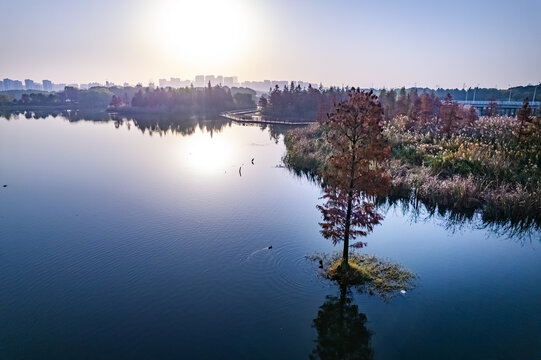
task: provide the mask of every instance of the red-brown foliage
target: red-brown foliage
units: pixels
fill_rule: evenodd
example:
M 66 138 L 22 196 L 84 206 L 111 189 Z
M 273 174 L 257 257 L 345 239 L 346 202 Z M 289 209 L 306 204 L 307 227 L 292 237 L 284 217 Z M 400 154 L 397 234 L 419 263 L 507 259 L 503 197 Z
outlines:
M 323 213 L 323 222 L 319 223 L 322 229 L 321 232 L 324 237 L 331 240 L 334 246 L 343 240 L 346 229 L 345 220 L 347 216 L 348 200 L 347 194 L 333 187 L 327 186 L 323 197 L 326 201 L 325 205 L 318 205 L 317 208 Z M 349 236 L 352 240 L 359 236 L 365 236 L 372 231 L 374 226 L 380 223 L 383 218 L 375 209 L 374 204 L 366 201 L 361 201 L 361 197 L 357 196 L 352 198 Z M 359 249 L 367 244 L 363 242 L 359 242 L 353 245 Z
M 383 111 L 375 95 L 371 92 L 351 91 L 347 100 L 337 104 L 328 117 L 326 124 L 327 139 L 331 147 L 332 153 L 327 162 L 323 178 L 326 184 L 324 199 L 326 203 L 318 208 L 323 214 L 322 228 L 321 232 L 325 238 L 330 238 L 334 245 L 343 239 L 344 245 L 343 259 L 345 267 L 347 264 L 350 238 L 367 235 L 382 219 L 381 215 L 376 212 L 373 204 L 363 199 L 384 193 L 388 188 L 390 181 L 390 177 L 385 168 L 385 161 L 389 158 L 390 149 L 382 135 Z M 353 246 L 361 247 L 366 245 L 362 242 Z
M 327 161 L 327 169 L 323 175 L 325 182 L 346 192 L 362 193 L 369 196 L 378 195 L 386 191 L 390 181 L 390 177 L 385 170 L 384 163 L 389 157 L 390 149 L 382 135 L 382 127 L 383 113 L 380 105 L 377 101 L 377 97 L 371 92 L 355 92 L 350 93 L 349 99 L 336 105 L 330 114 L 326 123 L 327 131 L 327 139 L 331 146 L 333 152 Z

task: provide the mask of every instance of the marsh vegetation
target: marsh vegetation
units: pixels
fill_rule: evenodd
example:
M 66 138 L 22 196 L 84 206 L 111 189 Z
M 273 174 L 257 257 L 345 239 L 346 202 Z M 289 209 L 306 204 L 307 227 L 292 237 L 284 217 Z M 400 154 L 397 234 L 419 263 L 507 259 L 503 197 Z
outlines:
M 526 102 L 519 117 L 497 116 L 466 120 L 460 114 L 458 105 L 449 101 L 442 106 L 448 106 L 450 115 L 445 118 L 435 116 L 426 121 L 412 118 L 405 115 L 398 115 L 382 122 L 382 133 L 391 148 L 391 157 L 386 166 L 392 177 L 387 195 L 392 199 L 400 198 L 407 201 L 420 202 L 431 208 L 468 214 L 479 212 L 483 217 L 494 220 L 507 218 L 516 223 L 539 225 L 541 221 L 541 118 L 531 116 Z M 318 177 L 327 167 L 326 163 L 332 151 L 330 144 L 326 139 L 326 127 L 319 122 L 308 126 L 291 130 L 285 137 L 287 152 L 284 160 L 292 169 Z

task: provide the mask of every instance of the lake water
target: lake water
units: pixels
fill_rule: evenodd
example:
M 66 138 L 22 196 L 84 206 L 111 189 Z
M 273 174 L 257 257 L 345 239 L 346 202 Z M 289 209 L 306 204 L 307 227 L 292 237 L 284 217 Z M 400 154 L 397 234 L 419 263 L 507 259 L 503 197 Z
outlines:
M 317 276 L 317 267 L 305 258 L 309 254 L 339 250 L 319 234 L 320 214 L 316 208 L 322 190 L 315 184 L 280 166 L 285 149 L 279 130 L 244 126 L 221 120 L 180 123 L 164 133 L 156 128 L 168 128 L 173 121 L 70 121 L 61 116 L 36 119 L 16 115 L 0 119 L 0 186 L 0 222 L 0 359 L 111 359 L 130 358 L 153 359 L 305 359 L 316 350 L 325 358 L 339 358 L 333 347 L 351 348 L 324 340 L 326 335 L 318 332 L 313 319 L 325 320 L 330 330 L 340 289 Z M 422 211 L 417 217 L 399 207 L 387 209 L 383 223 L 367 239 L 366 253 L 397 262 L 418 273 L 417 288 L 388 302 L 353 290 L 347 294 L 349 311 L 361 321 L 352 338 L 365 346 L 350 358 L 402 359 L 541 359 L 541 245 L 539 231 L 515 238 L 474 221 L 452 227 L 445 217 L 431 217 Z

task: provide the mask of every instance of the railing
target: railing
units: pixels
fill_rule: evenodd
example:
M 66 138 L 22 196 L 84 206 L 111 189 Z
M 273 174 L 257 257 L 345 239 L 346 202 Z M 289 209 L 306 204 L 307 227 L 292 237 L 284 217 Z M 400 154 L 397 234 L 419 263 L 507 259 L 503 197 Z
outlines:
M 495 103 L 500 107 L 522 107 L 523 103 L 522 101 L 494 101 L 494 102 Z M 491 103 L 493 102 L 493 101 L 466 101 L 460 100 L 455 102 L 466 105 L 479 106 L 487 106 Z M 534 102 L 530 102 L 529 105 L 532 108 L 538 108 L 541 106 L 541 102 L 540 101 L 536 101 Z
M 266 118 L 260 115 L 256 115 L 258 110 L 250 110 L 248 111 L 237 111 L 225 112 L 221 114 L 221 116 L 237 122 L 245 123 L 264 124 L 270 124 L 293 125 L 306 125 L 312 123 L 311 121 L 285 120 L 272 119 Z

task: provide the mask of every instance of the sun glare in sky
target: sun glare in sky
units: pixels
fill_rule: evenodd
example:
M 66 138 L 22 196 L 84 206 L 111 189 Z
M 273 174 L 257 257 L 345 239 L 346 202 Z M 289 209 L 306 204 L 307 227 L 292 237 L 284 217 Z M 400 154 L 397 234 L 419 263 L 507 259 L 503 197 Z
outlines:
M 251 37 L 251 29 L 249 7 L 240 0 L 232 1 L 214 0 L 182 1 L 166 0 L 157 4 L 157 9 L 154 21 L 156 32 L 156 42 L 159 47 L 167 56 L 171 56 L 186 63 L 207 67 L 216 66 L 235 61 L 241 57 L 244 50 L 250 47 Z

